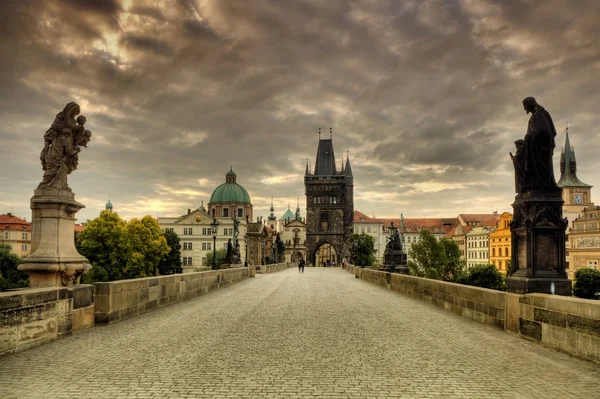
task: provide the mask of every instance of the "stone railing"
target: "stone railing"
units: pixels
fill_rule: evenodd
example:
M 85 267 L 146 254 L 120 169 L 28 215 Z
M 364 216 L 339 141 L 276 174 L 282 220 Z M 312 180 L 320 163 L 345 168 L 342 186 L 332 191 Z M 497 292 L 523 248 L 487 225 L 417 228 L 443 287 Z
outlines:
M 242 267 L 240 268 L 215 270 L 200 272 L 115 281 L 103 283 L 95 283 L 95 301 L 96 305 L 95 320 L 96 324 L 104 324 L 117 322 L 126 319 L 163 307 L 204 294 L 217 289 L 226 287 L 249 277 L 254 277 L 256 271 L 254 267 Z
M 298 266 L 297 262 L 284 262 L 286 263 L 281 263 L 265 265 L 261 265 L 259 270 L 256 271 L 259 273 L 264 274 L 273 273 L 285 270 L 289 268 L 295 267 L 299 267 Z
M 429 279 L 374 270 L 348 265 L 346 270 L 361 279 L 373 283 L 426 302 L 476 321 L 497 327 L 569 353 L 596 362 L 600 362 L 600 301 L 544 294 L 532 294 L 522 295 Z
M 20 352 L 94 325 L 94 285 L 79 285 L 74 287 L 58 287 L 27 289 L 16 291 L 0 293 L 0 356 L 12 353 Z

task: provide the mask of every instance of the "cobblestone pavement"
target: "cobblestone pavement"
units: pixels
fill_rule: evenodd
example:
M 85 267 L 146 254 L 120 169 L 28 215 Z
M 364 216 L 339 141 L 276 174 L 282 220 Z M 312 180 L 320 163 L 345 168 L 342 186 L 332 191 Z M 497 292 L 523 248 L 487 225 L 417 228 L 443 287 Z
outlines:
M 0 398 L 417 398 L 600 398 L 600 366 L 580 360 L 362 281 L 339 269 L 307 268 L 303 275 L 293 269 L 249 279 L 225 289 L 110 326 L 99 326 L 22 353 L 0 358 Z

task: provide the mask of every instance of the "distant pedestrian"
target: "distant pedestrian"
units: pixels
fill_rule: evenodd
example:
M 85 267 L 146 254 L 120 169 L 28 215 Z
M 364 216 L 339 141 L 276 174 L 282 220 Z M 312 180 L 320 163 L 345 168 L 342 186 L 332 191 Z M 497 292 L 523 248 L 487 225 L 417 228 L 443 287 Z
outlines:
M 300 260 L 299 265 L 299 272 L 305 273 L 304 272 L 305 262 L 302 258 L 302 260 Z

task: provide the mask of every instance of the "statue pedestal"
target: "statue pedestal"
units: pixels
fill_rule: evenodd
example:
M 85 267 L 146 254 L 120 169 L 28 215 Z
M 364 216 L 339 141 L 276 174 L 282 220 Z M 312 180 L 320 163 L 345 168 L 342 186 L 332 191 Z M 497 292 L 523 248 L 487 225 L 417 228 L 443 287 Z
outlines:
M 409 270 L 407 266 L 407 254 L 403 253 L 399 251 L 395 251 L 393 252 L 384 252 L 384 264 L 386 269 L 391 269 L 393 263 L 394 268 L 397 273 L 409 275 Z
M 77 252 L 74 241 L 74 234 L 75 214 L 86 206 L 74 200 L 74 194 L 69 190 L 60 190 L 56 189 L 44 190 L 39 189 L 34 191 L 34 195 L 31 200 L 32 218 L 32 252 L 18 268 L 28 274 L 30 287 L 35 288 L 54 286 L 69 286 L 79 282 L 80 276 L 91 267 L 88 260 Z
M 563 202 L 560 191 L 555 193 L 543 193 L 529 192 L 517 195 L 513 206 L 514 212 L 511 227 L 512 253 L 512 274 L 507 280 L 507 291 L 523 294 L 535 292 L 571 296 L 571 281 L 567 277 L 565 266 L 566 257 L 565 240 L 565 230 L 568 222 L 562 217 L 562 206 Z

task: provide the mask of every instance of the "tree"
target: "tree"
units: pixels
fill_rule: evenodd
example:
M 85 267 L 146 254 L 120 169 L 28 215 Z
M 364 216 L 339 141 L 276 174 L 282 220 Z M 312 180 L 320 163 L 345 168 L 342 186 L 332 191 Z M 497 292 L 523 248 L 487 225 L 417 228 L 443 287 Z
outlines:
M 227 250 L 225 249 L 219 249 L 217 250 L 216 251 L 216 263 L 217 267 L 219 267 L 223 264 L 227 254 Z M 206 258 L 207 262 L 206 266 L 211 267 L 212 267 L 213 253 L 209 251 Z
M 503 291 L 505 290 L 505 281 L 502 275 L 493 264 L 488 264 L 486 265 L 478 265 L 471 268 L 456 280 L 457 283 L 491 289 Z
M 375 245 L 374 238 L 370 235 L 363 233 L 359 234 L 353 233 L 348 240 L 348 244 L 350 248 L 350 262 L 359 266 L 370 266 L 375 264 L 376 260 L 374 255 L 375 249 Z
M 170 248 L 170 252 L 159 262 L 158 267 L 159 274 L 166 275 L 178 273 L 182 273 L 181 251 L 180 237 L 173 231 L 167 229 L 164 234 L 167 244 Z
M 166 239 L 162 232 L 157 220 L 148 215 L 140 219 L 134 218 L 127 223 L 122 233 L 122 241 L 125 252 L 125 260 L 123 273 L 126 278 L 132 278 L 147 277 L 156 275 L 159 263 L 171 250 L 167 243 Z
M 584 268 L 576 271 L 575 276 L 576 281 L 573 290 L 573 292 L 576 297 L 590 299 L 600 299 L 600 271 L 588 268 Z
M 460 249 L 455 241 L 444 238 L 438 241 L 433 234 L 423 228 L 420 233 L 420 241 L 413 244 L 409 251 L 410 259 L 408 265 L 411 274 L 422 277 L 447 281 L 454 281 L 464 272 L 465 262 L 461 258 Z
M 277 233 L 276 238 L 275 244 L 276 250 L 276 254 L 277 262 L 282 264 L 285 260 L 285 245 L 283 241 L 281 239 L 279 233 Z
M 17 255 L 11 252 L 11 246 L 7 244 L 0 244 L 0 292 L 9 289 L 28 287 L 28 278 L 27 274 L 17 269 L 18 266 L 21 262 L 21 258 Z

